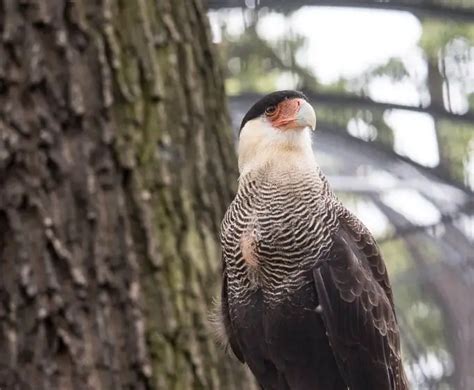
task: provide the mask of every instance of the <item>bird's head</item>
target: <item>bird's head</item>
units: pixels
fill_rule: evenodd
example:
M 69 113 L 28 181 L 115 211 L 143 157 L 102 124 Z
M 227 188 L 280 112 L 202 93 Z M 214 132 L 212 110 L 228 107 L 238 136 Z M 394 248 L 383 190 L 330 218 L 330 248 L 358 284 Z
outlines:
M 252 106 L 244 117 L 240 128 L 239 145 L 239 169 L 242 175 L 263 165 L 277 161 L 283 162 L 287 159 L 302 159 L 309 158 L 310 153 L 312 157 L 310 129 L 314 131 L 316 124 L 316 118 L 315 111 L 309 103 L 305 95 L 300 92 L 289 90 L 274 92 L 263 97 Z

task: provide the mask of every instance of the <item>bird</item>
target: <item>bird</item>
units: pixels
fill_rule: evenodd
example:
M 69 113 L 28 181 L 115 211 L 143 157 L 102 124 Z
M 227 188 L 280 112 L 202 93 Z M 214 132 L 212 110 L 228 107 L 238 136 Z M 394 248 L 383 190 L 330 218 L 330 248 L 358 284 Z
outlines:
M 227 209 L 221 225 L 222 269 L 222 287 L 217 312 L 222 336 L 225 344 L 241 362 L 247 364 L 262 390 L 408 390 L 408 381 L 403 367 L 400 346 L 400 333 L 387 269 L 378 246 L 368 228 L 338 200 L 317 163 L 312 146 L 312 132 L 316 127 L 316 114 L 308 99 L 301 91 L 284 90 L 271 93 L 258 100 L 244 116 L 240 127 L 238 149 L 239 180 L 237 193 Z

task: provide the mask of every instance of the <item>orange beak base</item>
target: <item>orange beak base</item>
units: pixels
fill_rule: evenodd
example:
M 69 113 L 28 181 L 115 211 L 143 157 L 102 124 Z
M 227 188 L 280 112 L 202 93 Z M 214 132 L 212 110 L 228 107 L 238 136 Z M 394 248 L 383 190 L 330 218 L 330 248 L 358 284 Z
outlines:
M 296 121 L 298 112 L 304 100 L 299 98 L 292 99 L 288 99 L 283 101 L 278 105 L 277 109 L 274 114 L 269 118 L 273 126 L 285 130 L 300 127 Z

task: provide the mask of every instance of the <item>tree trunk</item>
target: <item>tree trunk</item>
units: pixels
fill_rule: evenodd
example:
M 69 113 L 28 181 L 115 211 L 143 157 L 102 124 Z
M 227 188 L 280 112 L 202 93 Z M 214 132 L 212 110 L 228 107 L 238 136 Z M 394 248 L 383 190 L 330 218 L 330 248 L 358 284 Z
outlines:
M 430 105 L 441 110 L 445 110 L 443 91 L 444 78 L 440 71 L 438 63 L 438 56 L 432 57 L 428 56 L 427 61 L 428 68 L 427 77 L 427 84 L 430 95 Z M 433 116 L 438 147 L 439 157 L 439 163 L 435 170 L 443 177 L 452 177 L 450 170 L 452 166 L 449 153 L 445 147 L 445 143 L 442 136 L 442 132 L 440 124 L 440 120 Z
M 217 242 L 220 220 L 232 194 L 231 189 L 236 180 L 234 150 L 227 122 L 222 78 L 213 55 L 205 10 L 200 0 L 21 0 L 0 0 L 0 389 L 44 389 L 251 389 L 254 383 L 242 366 L 223 353 L 211 338 L 207 317 L 220 272 L 219 248 Z

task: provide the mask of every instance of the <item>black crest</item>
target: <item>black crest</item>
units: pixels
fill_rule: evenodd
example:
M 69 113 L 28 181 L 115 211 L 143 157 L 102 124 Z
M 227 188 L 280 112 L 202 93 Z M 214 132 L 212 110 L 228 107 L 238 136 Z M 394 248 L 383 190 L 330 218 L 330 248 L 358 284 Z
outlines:
M 308 100 L 306 96 L 302 93 L 297 91 L 289 90 L 284 90 L 271 93 L 265 96 L 255 103 L 249 110 L 242 120 L 241 125 L 239 131 L 243 128 L 248 121 L 258 117 L 262 115 L 265 111 L 267 107 L 274 105 L 278 105 L 282 101 L 286 99 L 293 98 L 300 98 Z

